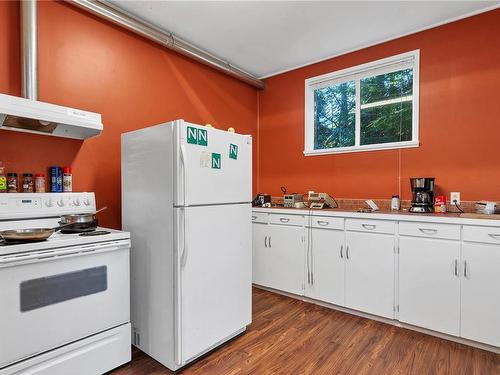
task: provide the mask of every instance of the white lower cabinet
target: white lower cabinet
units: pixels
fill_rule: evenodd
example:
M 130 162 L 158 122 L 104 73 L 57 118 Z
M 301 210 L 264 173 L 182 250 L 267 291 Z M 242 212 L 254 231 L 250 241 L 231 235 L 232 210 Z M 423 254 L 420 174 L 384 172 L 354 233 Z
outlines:
M 346 232 L 345 303 L 346 307 L 384 317 L 393 318 L 394 314 L 394 250 L 395 242 L 394 235 L 390 235 L 374 233 L 354 232 Z
M 345 264 L 343 259 L 345 251 L 344 244 L 344 231 L 340 230 L 309 228 L 306 252 L 306 280 L 305 295 L 311 298 L 338 305 L 344 305 L 344 286 Z
M 459 274 L 460 242 L 456 241 L 440 240 L 401 236 L 399 246 L 399 320 L 409 324 L 457 336 L 459 335 L 460 319 L 460 281 Z
M 464 242 L 462 246 L 462 268 L 461 289 L 462 293 L 461 306 L 461 336 L 468 339 L 500 347 L 500 245 L 495 245 L 476 243 L 470 243 Z
M 304 250 L 304 228 L 297 226 L 266 224 L 253 223 L 253 282 L 260 285 L 300 295 L 304 294 L 303 293 L 305 261 Z

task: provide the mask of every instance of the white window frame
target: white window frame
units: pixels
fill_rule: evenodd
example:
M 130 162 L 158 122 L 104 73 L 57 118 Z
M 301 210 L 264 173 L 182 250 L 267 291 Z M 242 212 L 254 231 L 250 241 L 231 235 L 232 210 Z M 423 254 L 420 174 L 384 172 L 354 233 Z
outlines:
M 419 49 L 408 52 L 360 65 L 314 77 L 305 80 L 305 136 L 304 155 L 308 156 L 344 153 L 419 147 Z M 361 121 L 360 110 L 361 106 L 360 99 L 360 79 L 401 70 L 407 68 L 413 68 L 413 85 L 412 98 L 413 102 L 412 111 L 412 139 L 408 141 L 366 145 L 360 145 L 360 137 Z M 338 84 L 352 80 L 356 81 L 355 146 L 323 149 L 314 149 L 314 90 L 319 88 Z M 380 105 L 381 101 L 376 104 Z M 402 100 L 398 98 L 397 101 Z

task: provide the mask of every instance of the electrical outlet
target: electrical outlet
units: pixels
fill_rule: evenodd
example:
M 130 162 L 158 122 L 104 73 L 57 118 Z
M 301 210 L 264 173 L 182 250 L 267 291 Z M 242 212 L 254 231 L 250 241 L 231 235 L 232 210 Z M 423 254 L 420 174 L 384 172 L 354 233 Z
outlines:
M 460 192 L 451 192 L 450 195 L 450 203 L 455 204 L 453 203 L 460 204 Z

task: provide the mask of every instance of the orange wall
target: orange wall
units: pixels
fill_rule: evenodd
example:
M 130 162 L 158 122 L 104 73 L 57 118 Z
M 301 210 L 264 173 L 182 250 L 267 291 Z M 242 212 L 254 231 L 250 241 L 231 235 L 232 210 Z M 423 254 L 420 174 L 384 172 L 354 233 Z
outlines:
M 460 191 L 462 200 L 488 199 L 500 201 L 500 38 L 500 9 L 476 16 L 351 53 L 266 79 L 266 89 L 259 93 L 259 169 L 257 190 L 280 196 L 280 185 L 286 185 L 290 191 L 305 193 L 309 190 L 325 191 L 336 197 L 349 198 L 389 198 L 400 190 L 404 199 L 411 199 L 408 177 L 413 176 L 436 176 L 437 191 L 449 195 L 449 191 Z M 304 79 L 408 51 L 420 48 L 420 147 L 413 149 L 368 152 L 304 157 Z
M 249 86 L 209 68 L 167 50 L 67 4 L 54 2 L 39 2 L 39 99 L 45 101 L 101 113 L 103 117 L 104 131 L 101 136 L 83 142 L 74 140 L 4 131 L 0 132 L 0 160 L 6 161 L 8 170 L 20 173 L 44 171 L 51 165 L 71 165 L 73 169 L 74 191 L 95 191 L 99 206 L 109 206 L 108 210 L 100 214 L 101 225 L 120 228 L 120 133 L 179 118 L 198 123 L 210 123 L 220 128 L 235 127 L 238 133 L 252 134 L 256 127 L 257 117 L 257 91 Z M 17 2 L 0 2 L 0 92 L 13 95 L 20 95 L 19 42 L 19 10 Z

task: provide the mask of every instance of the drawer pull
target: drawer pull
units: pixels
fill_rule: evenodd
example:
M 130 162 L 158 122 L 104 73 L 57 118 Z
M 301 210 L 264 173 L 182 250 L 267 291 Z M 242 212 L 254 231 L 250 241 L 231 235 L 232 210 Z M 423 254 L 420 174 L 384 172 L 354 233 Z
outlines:
M 280 218 L 280 220 L 282 223 L 286 223 L 290 221 L 290 219 L 288 218 Z
M 322 226 L 327 226 L 329 223 L 330 222 L 319 220 L 318 219 L 317 223 Z
M 500 234 L 488 234 L 489 236 L 496 240 L 500 240 Z
M 252 220 L 256 220 L 257 218 L 257 216 L 252 216 Z
M 376 225 L 370 224 L 362 224 L 363 228 L 370 230 L 372 230 L 376 228 Z
M 425 234 L 435 234 L 439 231 L 436 229 L 420 228 L 419 229 L 420 231 Z

